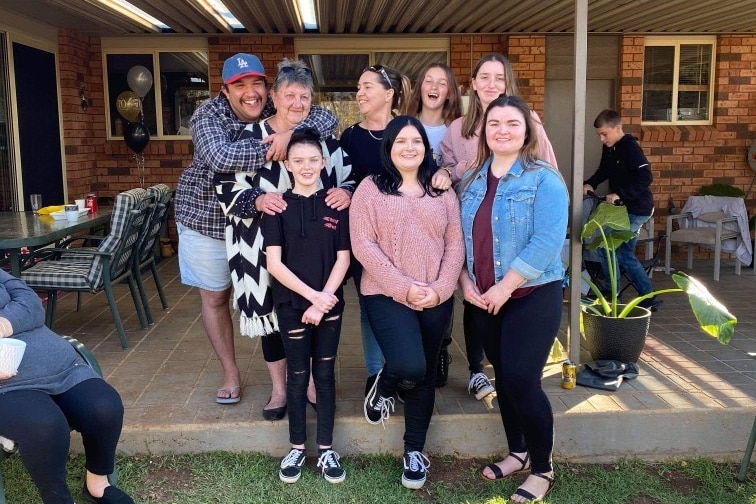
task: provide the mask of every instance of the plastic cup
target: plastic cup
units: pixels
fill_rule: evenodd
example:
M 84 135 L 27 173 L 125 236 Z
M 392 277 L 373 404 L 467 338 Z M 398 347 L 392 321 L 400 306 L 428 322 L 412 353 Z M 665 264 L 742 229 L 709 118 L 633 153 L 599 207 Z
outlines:
M 76 199 L 75 202 L 79 210 L 85 210 L 86 208 L 86 200 L 84 199 Z
M 79 207 L 76 205 L 65 205 L 64 209 L 66 217 L 68 221 L 78 221 L 79 215 Z
M 37 213 L 38 211 L 42 206 L 42 195 L 40 194 L 30 194 L 30 202 L 31 208 L 34 213 Z
M 26 346 L 25 342 L 17 339 L 9 338 L 2 338 L 0 341 L 0 373 L 7 374 L 12 374 L 16 373 L 24 354 Z

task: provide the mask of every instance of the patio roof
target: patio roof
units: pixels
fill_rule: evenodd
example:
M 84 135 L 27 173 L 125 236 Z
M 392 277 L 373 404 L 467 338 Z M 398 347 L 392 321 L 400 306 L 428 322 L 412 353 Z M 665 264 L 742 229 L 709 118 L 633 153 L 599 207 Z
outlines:
M 574 29 L 575 0 L 391 0 L 319 0 L 314 4 L 318 30 L 305 30 L 297 1 L 223 0 L 224 4 L 246 29 L 236 30 L 218 14 L 209 12 L 204 6 L 214 2 L 207 0 L 128 0 L 132 4 L 170 27 L 170 32 L 190 34 L 253 33 L 270 34 L 410 34 L 471 33 L 571 33 Z M 715 10 L 711 0 L 588 0 L 588 33 L 707 33 L 756 33 L 756 3 L 752 0 L 717 0 Z M 3 7 L 59 28 L 106 36 L 163 32 L 159 26 L 140 23 L 107 5 L 113 0 L 3 0 Z

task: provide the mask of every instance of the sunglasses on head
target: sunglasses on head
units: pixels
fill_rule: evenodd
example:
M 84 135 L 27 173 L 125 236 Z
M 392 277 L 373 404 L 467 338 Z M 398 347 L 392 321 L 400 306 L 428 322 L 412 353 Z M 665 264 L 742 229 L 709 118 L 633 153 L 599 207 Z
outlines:
M 383 76 L 388 85 L 390 89 L 394 87 L 393 86 L 390 78 L 386 71 L 382 65 L 374 65 L 366 68 L 365 71 L 371 71 L 379 74 Z
M 300 67 L 296 68 L 292 66 L 284 66 L 279 70 L 279 74 L 283 74 L 297 72 L 295 71 L 300 70 L 308 77 L 312 77 L 312 71 L 307 67 Z

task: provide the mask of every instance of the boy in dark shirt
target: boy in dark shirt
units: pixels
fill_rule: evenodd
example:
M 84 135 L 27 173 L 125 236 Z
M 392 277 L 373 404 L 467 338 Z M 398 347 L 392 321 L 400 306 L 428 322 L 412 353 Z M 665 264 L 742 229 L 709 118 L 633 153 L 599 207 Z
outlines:
M 640 295 L 644 295 L 653 291 L 651 282 L 636 256 L 635 249 L 638 233 L 643 224 L 650 219 L 654 212 L 653 196 L 649 188 L 653 178 L 648 161 L 634 136 L 624 133 L 620 116 L 615 110 L 607 109 L 601 112 L 594 121 L 596 132 L 604 145 L 599 168 L 592 177 L 585 181 L 583 188 L 584 195 L 593 190 L 601 183 L 608 180 L 610 192 L 606 197 L 606 203 L 613 204 L 620 199 L 627 208 L 630 224 L 630 230 L 635 233 L 636 237 L 617 248 L 616 254 L 619 265 L 629 278 Z M 641 305 L 655 310 L 660 301 L 653 298 L 642 301 Z M 609 279 L 605 256 L 600 254 L 605 277 Z
M 318 136 L 314 131 L 306 130 L 302 132 L 295 131 L 288 146 L 286 168 L 293 175 L 294 187 L 285 193 L 286 209 L 280 214 L 264 216 L 261 225 L 265 239 L 267 270 L 276 280 L 273 284 L 273 298 L 287 360 L 287 398 L 291 449 L 280 464 L 279 478 L 286 483 L 294 483 L 299 479 L 305 458 L 306 424 L 306 395 L 311 363 L 317 398 L 317 440 L 319 447 L 318 465 L 324 478 L 333 484 L 345 480 L 345 472 L 339 462 L 339 456 L 332 448 L 335 407 L 335 361 L 340 334 L 344 304 L 342 286 L 350 261 L 348 210 L 334 210 L 325 203 L 326 190 L 318 190 L 318 183 L 325 161 Z

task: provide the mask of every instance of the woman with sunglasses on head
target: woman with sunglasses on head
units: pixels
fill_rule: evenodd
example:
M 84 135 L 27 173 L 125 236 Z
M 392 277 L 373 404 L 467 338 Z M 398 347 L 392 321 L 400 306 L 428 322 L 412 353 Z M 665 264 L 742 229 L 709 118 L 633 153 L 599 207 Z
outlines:
M 443 163 L 440 145 L 450 124 L 462 115 L 461 106 L 461 96 L 456 79 L 451 69 L 445 63 L 429 63 L 419 72 L 406 108 L 406 114 L 418 118 L 422 123 L 429 140 L 434 160 L 440 169 L 433 175 L 432 184 L 434 188 L 445 190 L 451 187 L 451 172 L 446 168 L 441 168 Z M 448 372 L 450 361 L 448 346 L 452 342 L 451 328 L 450 324 L 450 332 L 444 336 L 444 341 L 437 365 L 436 382 L 437 387 L 444 387 L 448 380 Z
M 401 110 L 410 92 L 410 80 L 394 69 L 381 65 L 374 65 L 364 69 L 359 78 L 357 86 L 356 101 L 364 120 L 347 128 L 340 137 L 341 148 L 350 156 L 355 181 L 357 185 L 367 177 L 381 172 L 381 144 L 385 128 L 393 116 L 393 110 Z M 357 260 L 352 260 L 351 271 L 358 293 L 360 308 L 360 320 L 365 363 L 368 375 L 365 391 L 366 396 L 383 364 L 383 356 L 372 331 L 364 307 L 364 297 L 359 293 L 362 268 Z
M 423 451 L 434 406 L 436 364 L 444 335 L 452 321 L 453 295 L 462 266 L 464 251 L 458 200 L 453 192 L 432 189 L 431 178 L 436 168 L 422 123 L 410 116 L 399 116 L 387 124 L 381 149 L 383 171 L 364 180 L 356 190 L 350 212 L 350 231 L 353 253 L 364 267 L 360 290 L 371 326 L 385 358 L 385 364 L 375 380 L 364 402 L 365 417 L 370 424 L 385 423 L 393 409 L 395 392 L 403 391 L 405 428 L 402 485 L 412 489 L 421 488 L 425 482 L 429 462 Z
M 503 94 L 514 96 L 518 96 L 518 88 L 512 67 L 507 58 L 498 53 L 491 53 L 482 57 L 477 63 L 472 72 L 469 107 L 465 115 L 452 122 L 441 143 L 443 166 L 451 177 L 450 182 L 458 182 L 466 172 L 475 166 L 483 123 L 482 116 L 491 102 Z M 470 375 L 467 391 L 480 400 L 495 391 L 494 387 L 484 372 L 483 363 L 484 352 L 480 335 L 469 329 L 467 308 L 469 303 L 465 303 L 463 322 L 466 351 Z M 538 138 L 536 157 L 557 167 L 555 155 L 540 120 L 535 112 L 530 112 Z M 446 173 L 439 172 L 439 176 L 445 177 Z
M 560 255 L 567 226 L 568 190 L 557 169 L 538 158 L 538 131 L 529 109 L 520 97 L 506 95 L 493 100 L 483 115 L 478 157 L 474 168 L 466 173 L 459 185 L 463 230 L 465 239 L 466 263 L 459 280 L 465 300 L 465 329 L 481 336 L 487 357 L 494 367 L 497 399 L 510 453 L 502 460 L 486 466 L 480 471 L 484 479 L 494 481 L 527 471 L 529 476 L 510 498 L 510 502 L 541 501 L 555 485 L 551 458 L 554 432 L 553 415 L 549 401 L 541 386 L 542 373 L 552 344 L 559 329 L 562 311 L 562 281 L 564 273 Z
M 270 399 L 263 409 L 263 417 L 267 420 L 280 420 L 285 416 L 287 408 L 286 389 L 286 358 L 273 302 L 269 276 L 263 260 L 263 236 L 259 221 L 263 214 L 273 215 L 283 212 L 287 206 L 282 194 L 292 187 L 291 179 L 282 162 L 268 161 L 263 168 L 254 172 L 241 172 L 215 175 L 217 198 L 226 217 L 226 242 L 233 283 L 235 304 L 240 308 L 240 330 L 242 335 L 253 337 L 262 336 L 261 345 L 273 385 Z M 278 64 L 279 71 L 271 87 L 270 95 L 276 110 L 275 115 L 247 126 L 239 139 L 251 138 L 262 140 L 272 134 L 291 131 L 308 117 L 313 107 L 314 84 L 311 71 L 302 61 L 285 59 Z M 342 210 L 349 206 L 354 188 L 349 158 L 343 153 L 334 135 L 320 139 L 327 166 L 320 173 L 319 187 L 326 190 L 325 202 L 331 209 Z M 316 408 L 315 388 L 312 382 L 308 392 L 308 401 Z

